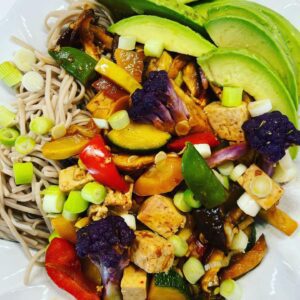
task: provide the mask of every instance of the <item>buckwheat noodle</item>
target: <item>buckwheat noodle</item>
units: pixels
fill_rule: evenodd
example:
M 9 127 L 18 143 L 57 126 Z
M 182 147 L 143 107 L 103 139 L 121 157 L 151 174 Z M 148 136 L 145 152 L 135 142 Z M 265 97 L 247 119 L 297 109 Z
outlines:
M 57 124 L 63 124 L 68 128 L 71 124 L 86 125 L 90 117 L 88 112 L 81 109 L 77 104 L 86 102 L 94 96 L 93 92 L 87 89 L 57 65 L 51 57 L 36 50 L 32 47 L 13 36 L 12 40 L 21 46 L 33 50 L 38 60 L 32 68 L 43 76 L 45 83 L 44 89 L 36 93 L 28 92 L 21 84 L 16 91 L 16 103 L 14 103 L 17 112 L 16 125 L 22 135 L 31 136 L 36 142 L 36 146 L 30 154 L 25 156 L 20 155 L 14 148 L 10 149 L 0 145 L 0 238 L 7 240 L 19 242 L 24 250 L 25 255 L 30 261 L 25 276 L 25 283 L 29 282 L 30 271 L 34 265 L 43 263 L 43 256 L 51 227 L 48 216 L 42 211 L 41 191 L 50 185 L 58 183 L 58 173 L 61 167 L 58 162 L 46 159 L 42 156 L 41 149 L 42 145 L 49 140 L 49 137 L 38 136 L 28 130 L 30 120 L 41 115 L 51 118 Z M 68 9 L 54 11 L 48 14 L 45 20 L 45 26 L 48 31 L 47 48 L 53 47 L 63 29 L 80 15 L 83 9 L 89 7 L 96 8 L 100 24 L 106 27 L 112 22 L 109 11 L 98 2 L 91 0 L 87 1 L 71 1 Z M 31 185 L 16 185 L 13 176 L 12 166 L 14 162 L 32 162 L 34 166 L 34 177 Z M 33 253 L 31 249 L 39 250 Z

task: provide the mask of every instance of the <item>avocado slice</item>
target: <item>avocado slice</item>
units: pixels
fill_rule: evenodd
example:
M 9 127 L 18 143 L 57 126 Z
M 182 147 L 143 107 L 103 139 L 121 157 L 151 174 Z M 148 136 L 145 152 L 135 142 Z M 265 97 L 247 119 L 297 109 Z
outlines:
M 212 19 L 223 16 L 232 16 L 241 17 L 254 22 L 263 26 L 267 30 L 269 30 L 272 35 L 272 37 L 276 39 L 284 51 L 289 55 L 289 50 L 285 43 L 285 42 L 280 32 L 277 27 L 269 17 L 260 12 L 256 10 L 255 11 L 249 7 L 243 6 L 236 4 L 232 4 L 223 4 L 220 6 L 210 8 L 207 12 L 207 19 Z
M 218 49 L 198 58 L 198 62 L 209 81 L 221 86 L 233 86 L 242 87 L 249 95 L 253 96 L 255 100 L 268 99 L 272 100 L 273 110 L 278 110 L 287 116 L 292 123 L 298 128 L 297 114 L 291 96 L 279 77 L 272 69 L 269 65 L 252 53 L 246 50 L 235 50 L 218 48 Z
M 136 37 L 137 42 L 144 44 L 150 40 L 156 40 L 163 43 L 166 50 L 174 52 L 198 57 L 216 48 L 214 45 L 206 40 L 199 34 L 195 32 L 190 28 L 173 21 L 155 16 L 139 15 L 124 19 L 112 25 L 109 29 L 110 32 L 115 33 L 119 35 L 132 36 Z
M 284 45 L 281 43 L 282 48 L 287 48 L 289 53 L 290 57 L 294 64 L 294 68 L 296 69 L 296 76 L 298 88 L 298 93 L 300 98 L 300 34 L 298 30 L 287 20 L 282 16 L 276 12 L 260 4 L 248 1 L 218 0 L 220 1 L 211 1 L 199 4 L 193 6 L 195 12 L 205 19 L 207 19 L 210 13 L 215 14 L 217 9 L 220 13 L 224 11 L 228 5 L 233 6 L 240 9 L 237 15 L 240 16 L 246 17 L 245 13 L 248 12 L 247 18 L 253 18 L 253 14 L 259 17 L 254 19 L 256 21 L 272 30 L 272 37 L 279 37 L 276 32 L 278 32 L 282 38 Z M 260 23 L 261 18 L 265 19 L 264 23 Z M 242 9 L 244 10 L 243 16 L 240 14 Z
M 217 46 L 224 48 L 229 48 L 246 49 L 266 60 L 279 75 L 283 82 L 287 87 L 291 95 L 296 109 L 298 106 L 298 95 L 296 78 L 292 64 L 289 59 L 289 57 L 281 47 L 277 40 L 273 38 L 271 33 L 262 26 L 257 23 L 241 17 L 229 16 L 221 16 L 208 20 L 204 25 L 208 33 Z
M 188 1 L 166 0 L 101 0 L 99 1 L 109 8 L 112 12 L 114 17 L 119 20 L 137 14 L 154 15 L 167 18 L 178 22 L 182 24 L 190 27 L 196 31 L 202 32 L 204 31 L 202 26 L 204 21 L 205 20 L 190 7 L 183 3 Z

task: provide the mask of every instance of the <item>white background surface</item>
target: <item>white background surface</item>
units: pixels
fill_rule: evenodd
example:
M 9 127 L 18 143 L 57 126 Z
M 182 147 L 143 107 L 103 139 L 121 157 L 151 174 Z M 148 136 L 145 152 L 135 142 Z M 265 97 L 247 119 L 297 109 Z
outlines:
M 300 284 L 300 246 L 299 229 L 291 239 L 285 236 L 272 227 L 260 228 L 266 232 L 266 236 L 269 247 L 269 253 L 260 266 L 254 271 L 240 280 L 244 293 L 243 300 L 300 300 L 299 288 Z M 66 3 L 62 0 L 0 0 L 0 61 L 11 58 L 14 51 L 17 47 L 8 40 L 11 35 L 15 35 L 23 39 L 39 49 L 45 49 L 45 34 L 43 23 L 45 15 L 51 10 L 60 8 Z M 43 269 L 35 268 L 31 287 L 25 287 L 22 283 L 23 275 L 27 262 L 18 244 L 0 241 L 0 300 L 19 300 L 23 299 L 38 300 L 52 300 L 73 299 L 68 295 L 55 288 L 53 284 L 48 280 Z M 300 223 L 300 177 L 287 186 L 281 205 L 286 211 Z M 259 2 L 268 6 L 280 12 L 300 28 L 300 1 L 290 0 L 260 0 Z M 13 98 L 13 94 L 0 84 L 0 102 L 8 104 Z M 9 8 L 16 2 L 14 9 L 8 14 Z M 298 168 L 300 171 L 300 162 L 298 158 Z

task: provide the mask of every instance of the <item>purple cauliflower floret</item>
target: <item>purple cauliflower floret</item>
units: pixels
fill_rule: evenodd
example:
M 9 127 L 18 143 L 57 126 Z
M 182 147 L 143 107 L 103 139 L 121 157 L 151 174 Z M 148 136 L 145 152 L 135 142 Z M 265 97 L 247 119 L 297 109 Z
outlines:
M 102 280 L 104 287 L 104 300 L 115 299 L 113 300 L 121 299 L 120 286 L 123 270 L 129 263 L 129 248 L 133 243 L 135 236 L 134 232 L 128 226 L 125 222 L 122 217 L 116 216 L 110 216 L 92 223 L 85 227 L 84 227 L 77 232 L 77 242 L 76 247 L 77 255 L 82 258 L 87 257 L 98 267 L 101 274 Z
M 285 154 L 286 149 L 293 145 L 300 145 L 300 132 L 295 127 L 288 119 L 285 115 L 283 115 L 278 111 L 273 111 L 275 112 L 266 113 L 260 116 L 252 118 L 244 123 L 242 127 L 245 133 L 246 138 L 249 143 L 250 147 L 258 151 L 261 155 L 272 163 L 278 162 Z
M 133 121 L 141 123 L 151 123 L 156 127 L 161 130 L 172 132 L 174 129 L 177 123 L 188 119 L 189 113 L 184 103 L 177 95 L 174 89 L 166 71 L 153 71 L 155 72 L 150 72 L 149 77 L 143 84 L 143 89 L 139 89 L 132 94 L 132 104 L 129 110 L 129 115 Z

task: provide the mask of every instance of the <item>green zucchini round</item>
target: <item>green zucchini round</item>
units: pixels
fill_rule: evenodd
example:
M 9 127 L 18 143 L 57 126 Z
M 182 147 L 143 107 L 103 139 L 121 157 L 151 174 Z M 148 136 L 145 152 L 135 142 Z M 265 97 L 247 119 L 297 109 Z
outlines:
M 112 130 L 108 133 L 107 137 L 112 144 L 127 151 L 132 152 L 139 152 L 139 153 L 155 151 L 161 148 L 167 144 L 171 137 L 170 133 L 164 132 L 159 130 L 153 126 L 148 124 L 144 124 L 130 123 L 126 128 L 119 130 Z

